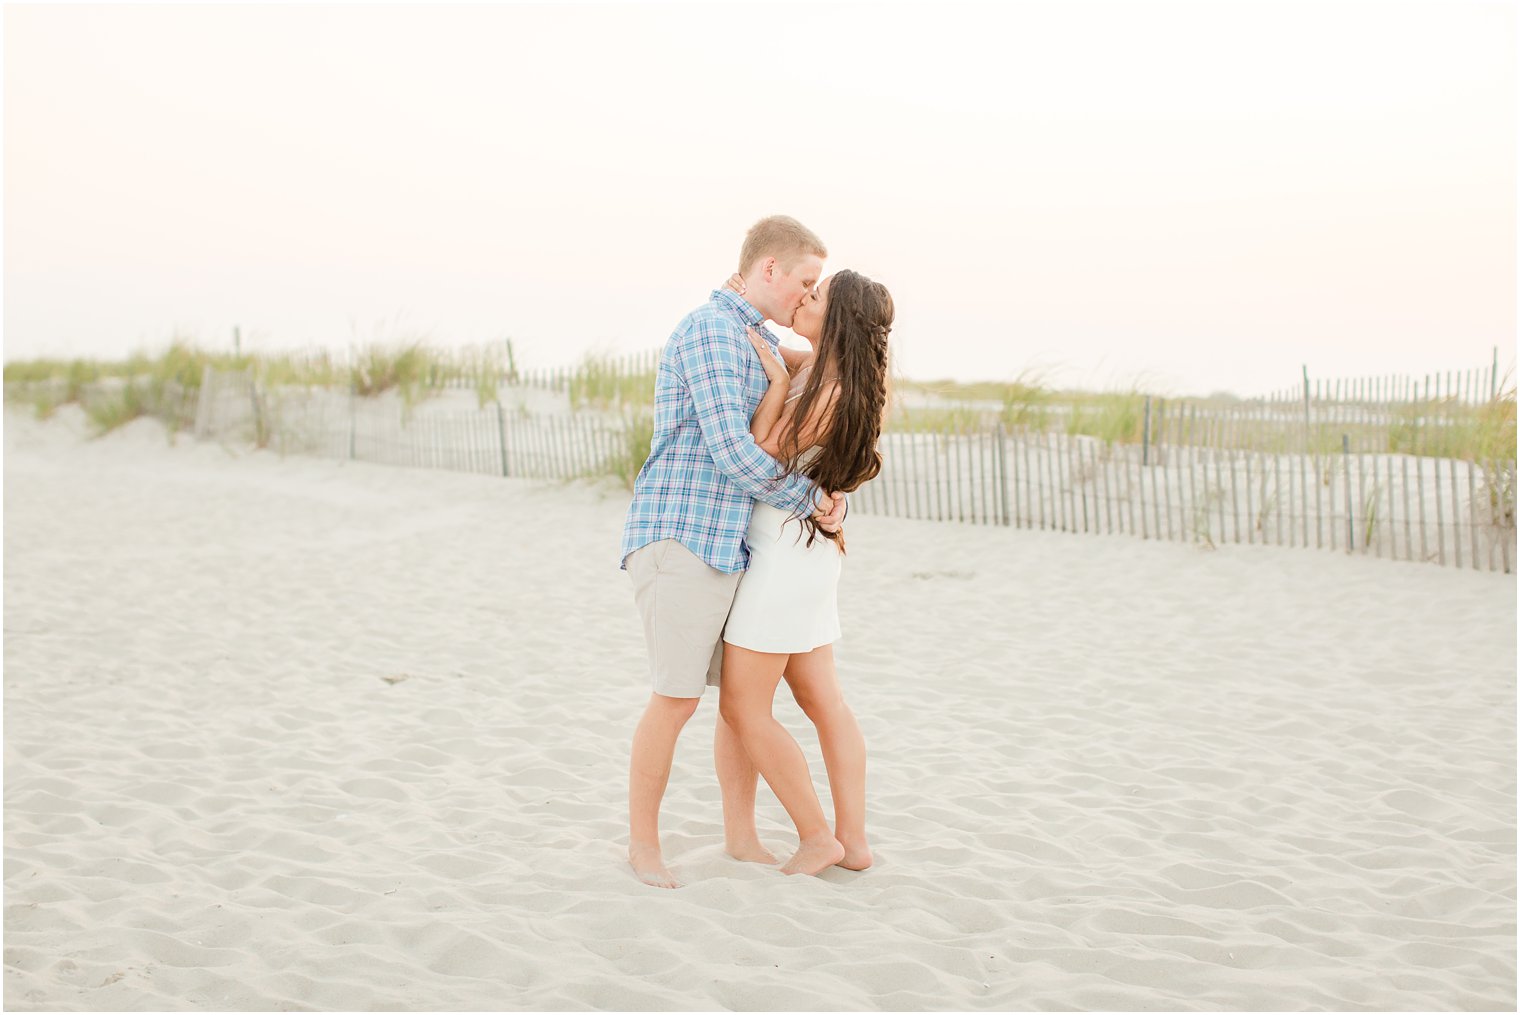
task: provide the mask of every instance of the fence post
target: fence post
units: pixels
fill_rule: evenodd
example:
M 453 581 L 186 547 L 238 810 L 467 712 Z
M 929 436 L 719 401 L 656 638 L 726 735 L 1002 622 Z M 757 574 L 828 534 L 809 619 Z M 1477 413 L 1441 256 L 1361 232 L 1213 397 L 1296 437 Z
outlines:
M 210 425 L 209 418 L 210 389 L 213 372 L 210 365 L 206 364 L 203 368 L 202 378 L 194 427 L 194 434 L 197 439 L 203 439 Z
M 265 447 L 267 440 L 264 430 L 265 424 L 261 407 L 256 378 L 254 370 L 250 367 L 247 371 L 250 393 L 250 397 L 254 423 L 255 443 L 257 447 Z
M 1142 456 L 1142 466 L 1148 466 L 1151 426 L 1151 396 L 1147 395 L 1145 399 Z
M 510 474 L 508 467 L 507 438 L 506 428 L 503 408 L 501 402 L 497 399 L 496 410 L 500 443 L 502 476 L 507 478 Z
M 350 381 L 350 419 L 348 457 L 350 461 L 356 460 L 357 402 L 357 378 L 351 374 Z
M 1479 547 L 1478 522 L 1476 511 L 1476 504 L 1475 473 L 1477 465 L 1477 456 L 1473 455 L 1467 462 L 1468 496 L 1468 518 L 1470 533 L 1470 542 L 1472 558 L 1472 569 L 1479 570 Z M 1492 478 L 1487 476 L 1487 481 L 1491 484 Z
M 1310 448 L 1310 435 L 1311 429 L 1310 410 L 1310 384 L 1306 365 L 1302 365 L 1303 381 L 1304 415 L 1304 453 L 1308 455 Z
M 1348 555 L 1352 552 L 1354 544 L 1354 531 L 1353 504 L 1349 472 L 1349 435 L 1343 432 L 1342 439 L 1343 461 L 1343 474 L 1345 481 L 1345 498 L 1347 514 L 1347 542 L 1346 551 Z
M 1499 534 L 1500 540 L 1501 559 L 1505 575 L 1511 573 L 1510 535 L 1513 530 L 1516 511 L 1516 492 L 1515 488 L 1516 462 L 1512 460 L 1506 465 L 1498 468 L 1508 468 L 1508 483 L 1501 483 L 1501 516 L 1502 528 Z
M 1006 449 L 1004 424 L 999 420 L 996 429 L 996 443 L 999 467 L 1000 491 L 1000 519 L 1003 526 L 1010 526 L 1009 501 L 1010 497 L 1007 456 Z

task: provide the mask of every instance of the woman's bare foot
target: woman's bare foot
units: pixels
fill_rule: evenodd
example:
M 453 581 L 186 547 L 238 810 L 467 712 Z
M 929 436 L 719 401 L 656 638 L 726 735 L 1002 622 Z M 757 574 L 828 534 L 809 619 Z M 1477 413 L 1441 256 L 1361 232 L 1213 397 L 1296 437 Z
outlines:
M 781 868 L 782 873 L 789 875 L 798 874 L 813 875 L 839 862 L 845 856 L 845 847 L 830 835 L 821 839 L 802 842 L 796 852 Z
M 864 841 L 854 842 L 844 839 L 839 839 L 845 850 L 843 858 L 838 861 L 836 865 L 849 870 L 860 871 L 869 868 L 874 861 L 871 851 Z
M 725 851 L 728 855 L 739 861 L 773 865 L 779 862 L 777 857 L 762 845 L 757 838 L 744 843 L 734 844 L 726 844 Z
M 665 867 L 660 847 L 656 846 L 629 847 L 629 861 L 636 875 L 644 884 L 660 888 L 674 889 L 682 886 Z

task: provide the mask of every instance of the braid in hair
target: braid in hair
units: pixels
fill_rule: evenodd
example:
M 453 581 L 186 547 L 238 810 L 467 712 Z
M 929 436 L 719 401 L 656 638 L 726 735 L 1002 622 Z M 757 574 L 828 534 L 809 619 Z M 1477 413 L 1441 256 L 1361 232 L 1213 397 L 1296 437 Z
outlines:
M 798 430 L 819 400 L 825 381 L 838 380 L 838 395 L 816 439 L 821 451 L 802 470 L 822 491 L 852 492 L 881 472 L 881 458 L 877 446 L 886 409 L 889 368 L 888 339 L 896 310 L 887 288 L 851 270 L 841 270 L 829 282 L 828 305 L 816 354 L 816 365 L 805 384 L 798 403 L 779 443 L 787 473 L 799 472 Z M 810 546 L 820 536 L 844 543 L 839 534 L 822 531 L 810 515 L 801 519 Z

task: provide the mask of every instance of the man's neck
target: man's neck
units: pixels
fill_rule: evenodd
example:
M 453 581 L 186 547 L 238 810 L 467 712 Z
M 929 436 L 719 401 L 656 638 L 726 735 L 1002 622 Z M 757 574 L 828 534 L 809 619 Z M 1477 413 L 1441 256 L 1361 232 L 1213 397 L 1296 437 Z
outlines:
M 762 316 L 762 323 L 773 319 L 773 315 L 750 295 L 752 288 L 749 283 L 740 273 L 736 272 L 725 282 L 724 287 L 744 299 Z

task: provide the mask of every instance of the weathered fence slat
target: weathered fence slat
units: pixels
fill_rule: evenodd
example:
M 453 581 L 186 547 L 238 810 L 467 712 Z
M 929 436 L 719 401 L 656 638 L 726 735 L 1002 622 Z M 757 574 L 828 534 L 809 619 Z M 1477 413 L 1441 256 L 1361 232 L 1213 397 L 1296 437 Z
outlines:
M 1471 558 L 1473 570 L 1479 570 L 1480 566 L 1479 555 L 1479 524 L 1476 512 L 1477 508 L 1477 502 L 1475 478 L 1474 474 L 1476 470 L 1473 463 L 1469 462 L 1466 466 L 1468 495 L 1468 523 L 1471 542 Z

